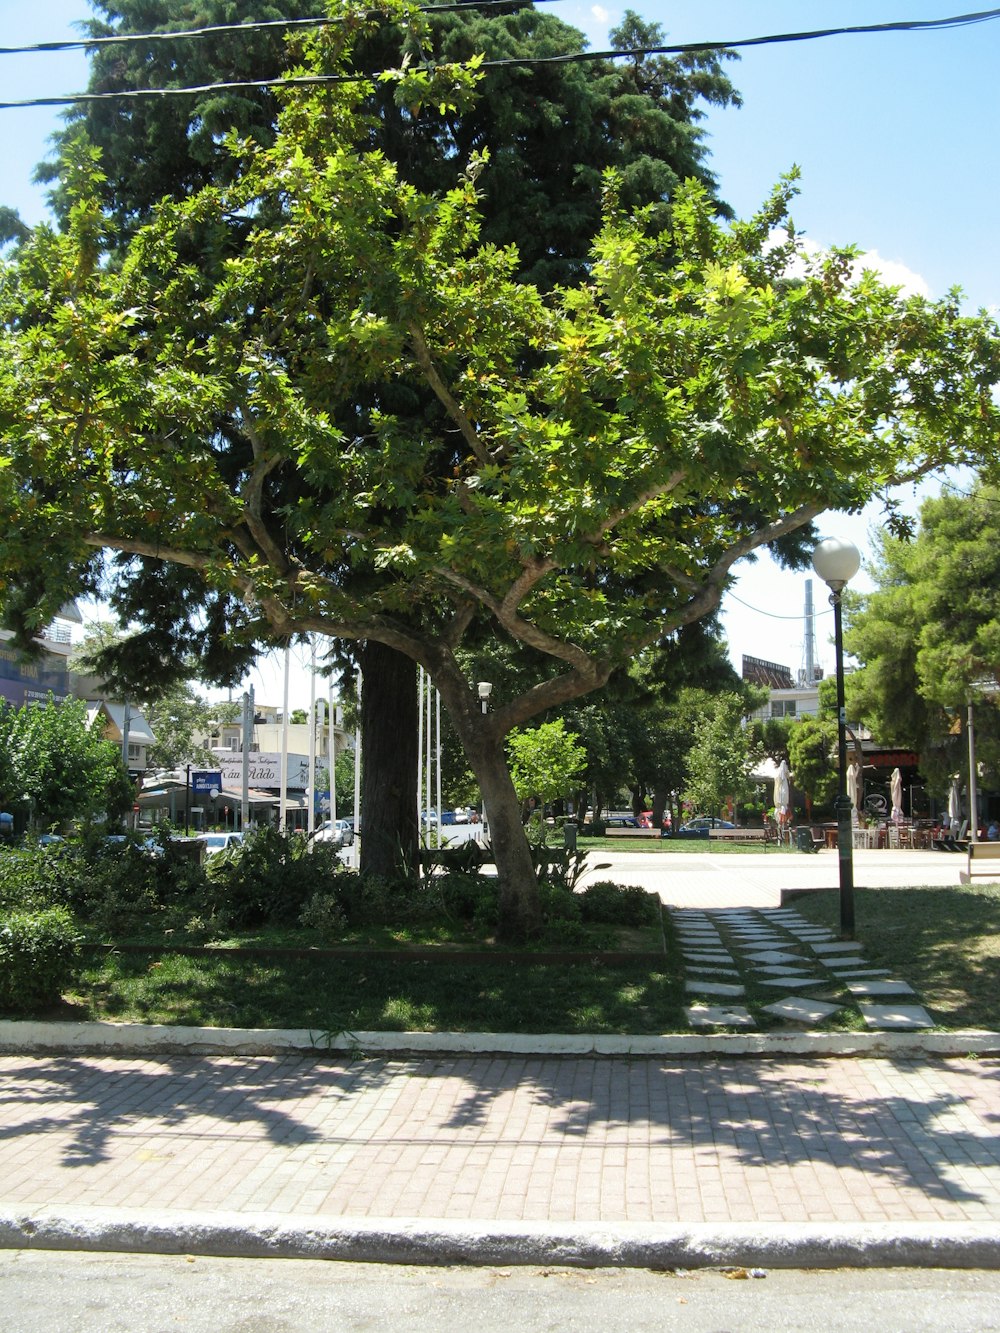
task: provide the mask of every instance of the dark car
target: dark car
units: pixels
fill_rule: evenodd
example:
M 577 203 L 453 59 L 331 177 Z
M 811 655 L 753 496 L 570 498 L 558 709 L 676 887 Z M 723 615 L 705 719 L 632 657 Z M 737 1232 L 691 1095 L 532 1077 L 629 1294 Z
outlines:
M 689 820 L 676 831 L 674 836 L 681 838 L 708 838 L 710 829 L 732 829 L 736 826 L 731 822 L 716 817 L 706 816 L 699 816 Z

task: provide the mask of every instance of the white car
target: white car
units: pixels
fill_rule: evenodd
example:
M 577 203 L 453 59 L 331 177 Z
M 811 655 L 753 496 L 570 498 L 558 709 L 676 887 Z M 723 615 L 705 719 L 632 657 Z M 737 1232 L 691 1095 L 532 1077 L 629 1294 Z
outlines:
M 240 845 L 243 840 L 243 835 L 238 832 L 212 832 L 199 835 L 198 840 L 204 844 L 206 858 L 229 850 Z
M 321 842 L 330 842 L 340 847 L 353 845 L 355 835 L 352 821 L 345 819 L 339 819 L 334 821 L 327 820 L 316 830 L 313 836 L 314 841 Z

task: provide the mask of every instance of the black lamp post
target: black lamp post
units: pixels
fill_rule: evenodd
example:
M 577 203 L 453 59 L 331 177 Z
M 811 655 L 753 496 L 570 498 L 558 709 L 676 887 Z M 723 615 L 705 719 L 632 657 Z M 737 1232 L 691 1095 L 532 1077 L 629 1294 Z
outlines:
M 477 683 L 477 690 L 481 705 L 481 710 L 484 717 L 486 716 L 488 709 L 488 700 L 492 691 L 493 687 L 492 683 L 482 681 Z M 485 797 L 482 798 L 482 818 L 483 836 L 487 838 L 488 834 L 487 812 L 486 809 Z
M 855 924 L 854 911 L 852 802 L 847 790 L 846 717 L 844 683 L 841 598 L 843 589 L 860 567 L 860 553 L 852 543 L 834 539 L 820 541 L 813 554 L 813 568 L 831 590 L 830 600 L 834 610 L 834 618 L 838 727 L 838 793 L 835 804 L 838 828 L 838 851 L 840 886 L 840 923 L 842 936 L 853 937 Z

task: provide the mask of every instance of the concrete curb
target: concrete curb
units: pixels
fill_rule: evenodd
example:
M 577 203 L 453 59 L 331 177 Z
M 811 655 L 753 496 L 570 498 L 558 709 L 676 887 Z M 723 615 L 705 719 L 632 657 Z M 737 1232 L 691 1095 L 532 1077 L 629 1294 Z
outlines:
M 425 1032 L 326 1032 L 308 1030 L 207 1028 L 157 1025 L 0 1020 L 0 1053 L 97 1052 L 126 1055 L 272 1055 L 290 1052 L 362 1056 L 391 1055 L 400 1056 L 509 1054 L 548 1056 L 751 1057 L 813 1057 L 970 1056 L 1000 1054 L 1000 1033 L 988 1031 L 817 1032 L 706 1034 L 700 1033 L 647 1036 Z
M 1000 1268 L 1000 1225 L 972 1223 L 894 1223 L 829 1225 L 790 1223 L 701 1224 L 446 1222 L 416 1220 L 322 1219 L 270 1214 L 134 1210 L 0 1207 L 0 1249 L 32 1249 L 312 1259 L 411 1264 L 515 1265 L 684 1269 L 731 1266 L 768 1268 L 901 1267 Z

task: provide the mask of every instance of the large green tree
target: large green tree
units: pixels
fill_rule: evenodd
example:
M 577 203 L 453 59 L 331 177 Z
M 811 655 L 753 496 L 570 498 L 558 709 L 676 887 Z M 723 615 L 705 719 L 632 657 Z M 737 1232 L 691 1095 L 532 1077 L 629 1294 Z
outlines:
M 696 811 L 720 816 L 731 801 L 736 808 L 750 798 L 754 790 L 751 775 L 754 765 L 761 757 L 752 729 L 747 724 L 750 710 L 760 705 L 761 699 L 745 691 L 703 696 L 697 730 L 686 756 L 687 778 L 684 795 Z
M 23 817 L 37 831 L 63 826 L 73 819 L 87 820 L 96 816 L 118 817 L 130 808 L 134 793 L 123 766 L 120 748 L 90 726 L 85 702 L 70 699 L 57 704 L 50 696 L 48 704 L 31 704 L 18 708 L 0 703 L 0 752 L 4 756 L 0 771 L 0 808 Z
M 714 188 L 699 123 L 704 105 L 739 102 L 722 68 L 729 52 L 705 51 L 677 57 L 631 57 L 627 62 L 573 61 L 586 47 L 583 35 L 553 15 L 524 4 L 486 13 L 429 9 L 421 29 L 411 24 L 371 25 L 357 37 L 356 64 L 368 70 L 395 66 L 433 47 L 438 61 L 464 61 L 478 53 L 499 62 L 535 57 L 570 59 L 537 67 L 502 65 L 484 71 L 479 98 L 444 112 L 397 98 L 392 83 L 372 86 L 361 142 L 388 154 L 402 178 L 428 192 L 452 189 L 473 154 L 488 149 L 492 167 L 479 181 L 482 240 L 518 246 L 520 273 L 543 288 L 584 277 L 589 247 L 600 225 L 602 169 L 617 167 L 624 204 L 652 204 L 651 227 L 663 226 L 679 182 L 693 177 Z M 127 239 L 164 197 L 184 198 L 213 181 L 231 180 L 235 166 L 223 138 L 234 131 L 265 144 L 272 141 L 279 102 L 268 88 L 211 86 L 277 76 L 286 65 L 286 31 L 279 27 L 163 39 L 165 34 L 233 21 L 231 0 L 97 0 L 93 35 L 119 39 L 152 33 L 159 36 L 100 47 L 94 54 L 90 91 L 100 94 L 195 85 L 205 90 L 182 97 L 90 102 L 71 114 L 63 149 L 82 125 L 102 151 L 104 208 L 116 224 L 112 235 Z M 248 620 L 225 594 L 213 593 L 200 607 L 197 584 L 180 568 L 171 571 L 139 558 L 109 591 L 124 622 L 141 625 L 144 634 L 113 650 L 105 666 L 124 690 L 179 671 L 180 656 L 201 649 L 204 677 L 228 684 L 257 648 Z M 362 869 L 384 875 L 416 863 L 416 693 L 414 664 L 391 647 L 369 641 L 355 649 L 352 664 L 362 668 L 364 749 Z M 297 19 L 326 13 L 322 0 L 251 0 L 239 7 L 238 22 Z M 664 34 L 629 11 L 610 39 L 617 49 L 658 44 Z M 56 163 L 41 169 L 56 184 L 55 205 L 64 216 L 70 203 Z
M 621 208 L 612 178 L 586 282 L 546 294 L 520 279 L 517 251 L 479 243 L 475 161 L 457 189 L 433 198 L 406 184 L 382 153 L 357 151 L 367 88 L 351 81 L 290 93 L 274 146 L 237 143 L 232 181 L 162 206 L 112 267 L 92 159 L 78 157 L 65 233 L 39 228 L 0 272 L 0 515 L 0 590 L 10 622 L 25 639 L 93 575 L 98 552 L 179 565 L 206 587 L 238 600 L 257 633 L 311 632 L 388 646 L 421 664 L 438 687 L 490 810 L 506 935 L 530 933 L 539 923 L 537 887 L 502 744 L 509 730 L 598 688 L 639 652 L 715 609 L 737 560 L 809 524 L 825 507 L 859 508 L 890 484 L 995 448 L 1000 339 L 992 319 L 962 316 L 956 301 L 905 300 L 870 273 L 855 276 L 851 252 L 802 255 L 790 231 L 776 244 L 792 187 L 783 185 L 754 219 L 723 226 L 705 189 L 688 185 L 675 200 L 669 233 L 651 233 L 646 215 Z M 484 715 L 458 654 L 495 636 L 550 659 L 550 675 Z M 400 75 L 400 99 L 462 104 L 469 82 L 461 69 L 417 67 Z M 317 38 L 313 60 L 329 73 L 346 66 L 352 30 L 344 24 Z
M 916 749 L 921 757 L 921 770 L 939 796 L 946 793 L 952 774 L 964 764 L 965 739 L 961 727 L 968 703 L 983 705 L 976 710 L 977 756 L 994 782 L 1000 775 L 1000 719 L 996 702 L 1000 694 L 1000 546 L 996 539 L 1000 489 L 985 482 L 973 485 L 968 493 L 948 491 L 922 504 L 917 531 L 912 541 L 883 533 L 870 571 L 876 586 L 872 592 L 852 599 L 845 644 L 862 666 L 847 677 L 849 714 L 862 719 L 882 743 Z

